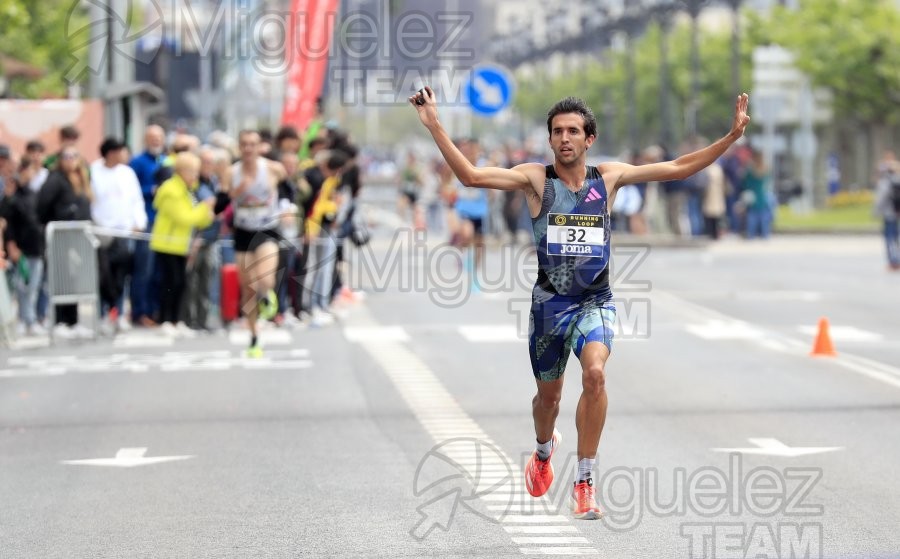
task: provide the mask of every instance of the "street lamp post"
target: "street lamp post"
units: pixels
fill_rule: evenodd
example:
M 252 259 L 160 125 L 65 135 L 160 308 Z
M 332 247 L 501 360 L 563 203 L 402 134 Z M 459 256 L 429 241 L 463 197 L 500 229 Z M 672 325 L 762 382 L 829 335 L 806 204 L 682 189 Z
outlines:
M 625 32 L 625 40 L 626 88 L 628 129 L 628 148 L 633 151 L 638 149 L 640 131 L 639 126 L 637 112 L 636 71 L 635 62 L 635 47 L 634 38 L 642 31 L 646 24 L 646 15 L 641 2 L 629 3 L 628 10 L 620 20 L 620 28 Z
M 660 87 L 659 96 L 661 123 L 660 139 L 665 149 L 671 149 L 673 142 L 673 131 L 670 99 L 671 95 L 671 80 L 669 60 L 669 34 L 671 29 L 672 19 L 671 7 L 664 6 L 656 13 L 660 29 L 659 43 L 660 55 Z
M 699 43 L 699 14 L 707 0 L 680 0 L 685 6 L 691 19 L 691 88 L 686 117 L 686 130 L 689 137 L 697 136 L 697 121 L 700 105 L 700 66 Z
M 728 0 L 728 3 L 732 10 L 732 33 L 731 56 L 732 88 L 734 97 L 742 93 L 740 72 L 741 62 L 741 39 L 740 16 L 740 8 L 745 0 Z
M 625 53 L 626 85 L 628 132 L 628 150 L 636 150 L 638 142 L 638 134 L 636 96 L 636 75 L 634 45 L 634 40 L 629 28 L 624 31 L 625 37 Z

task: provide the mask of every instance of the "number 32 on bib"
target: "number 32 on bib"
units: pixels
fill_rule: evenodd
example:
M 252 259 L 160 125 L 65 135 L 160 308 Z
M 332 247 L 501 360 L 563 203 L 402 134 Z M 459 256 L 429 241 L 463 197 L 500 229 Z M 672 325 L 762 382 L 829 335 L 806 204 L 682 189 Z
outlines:
M 569 214 L 558 214 L 550 213 L 548 217 L 547 242 L 547 255 L 566 256 L 603 257 L 606 243 L 606 216 Z

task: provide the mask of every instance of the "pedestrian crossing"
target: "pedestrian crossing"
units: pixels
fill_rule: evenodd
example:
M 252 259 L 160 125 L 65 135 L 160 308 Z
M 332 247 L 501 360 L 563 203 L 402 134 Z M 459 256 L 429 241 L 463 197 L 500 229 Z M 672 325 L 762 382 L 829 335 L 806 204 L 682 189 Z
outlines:
M 76 345 L 80 346 L 109 339 L 114 348 L 135 349 L 169 348 L 188 340 L 196 340 L 215 339 L 217 335 L 201 333 L 194 331 L 181 331 L 169 333 L 156 329 L 138 329 L 119 333 L 111 338 L 100 337 L 96 341 L 92 338 L 57 340 L 56 346 Z M 291 331 L 284 329 L 269 329 L 260 331 L 260 340 L 267 347 L 292 345 L 294 342 Z M 11 349 L 18 350 L 34 351 L 51 347 L 49 338 L 45 336 L 39 337 L 25 337 L 15 340 Z M 234 329 L 227 332 L 228 343 L 234 347 L 245 347 L 249 346 L 250 336 L 249 331 L 244 329 Z
M 424 540 L 435 527 L 449 524 L 445 517 L 435 518 L 430 516 L 436 504 L 453 498 L 450 520 L 458 507 L 501 526 L 522 555 L 599 555 L 599 551 L 587 538 L 580 535 L 568 514 L 561 514 L 564 507 L 547 496 L 537 499 L 526 496 L 521 464 L 503 452 L 462 407 L 431 369 L 407 344 L 411 339 L 405 329 L 395 326 L 379 326 L 366 312 L 357 314 L 359 325 L 344 331 L 347 339 L 359 345 L 379 365 L 436 445 L 422 457 L 415 475 L 414 494 L 423 501 L 418 510 L 422 517 L 410 530 L 410 535 L 418 541 Z M 491 325 L 457 327 L 457 334 L 471 341 L 520 341 L 518 334 L 513 338 L 508 329 L 496 328 L 503 334 L 493 335 Z M 448 464 L 460 472 L 472 485 L 470 494 L 449 492 L 441 483 L 459 476 L 439 477 L 440 467 Z M 419 483 L 424 479 L 439 479 L 429 485 Z
M 266 350 L 262 358 L 247 358 L 241 350 L 225 349 L 204 351 L 174 351 L 158 353 L 144 353 L 114 352 L 110 354 L 73 356 L 69 355 L 46 356 L 32 355 L 9 357 L 0 367 L 0 378 L 49 377 L 71 374 L 129 373 L 140 374 L 174 372 L 200 372 L 241 370 L 252 371 L 292 371 L 308 369 L 313 366 L 309 349 Z

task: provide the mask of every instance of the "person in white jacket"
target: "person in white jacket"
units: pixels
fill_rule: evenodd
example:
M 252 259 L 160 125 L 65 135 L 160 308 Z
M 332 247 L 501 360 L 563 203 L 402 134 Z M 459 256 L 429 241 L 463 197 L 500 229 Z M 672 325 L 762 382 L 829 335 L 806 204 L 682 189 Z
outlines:
M 132 168 L 122 163 L 122 152 L 127 146 L 116 138 L 107 138 L 100 146 L 101 158 L 93 163 L 90 168 L 91 184 L 94 195 L 91 211 L 92 221 L 102 230 L 100 236 L 101 248 L 98 254 L 101 299 L 107 319 L 104 324 L 104 329 L 126 329 L 130 327 L 122 309 L 125 286 L 132 267 L 133 241 L 128 236 L 146 230 L 148 220 L 140 184 Z

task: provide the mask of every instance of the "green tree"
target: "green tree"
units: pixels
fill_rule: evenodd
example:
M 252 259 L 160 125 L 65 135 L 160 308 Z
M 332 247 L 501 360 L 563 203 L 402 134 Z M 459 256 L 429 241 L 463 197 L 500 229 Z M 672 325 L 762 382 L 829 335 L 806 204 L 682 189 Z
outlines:
M 756 16 L 751 30 L 758 42 L 777 44 L 793 52 L 797 68 L 807 74 L 814 86 L 825 88 L 833 94 L 834 124 L 828 128 L 831 148 L 841 153 L 846 184 L 869 185 L 873 183 L 873 163 L 882 148 L 889 144 L 889 128 L 900 123 L 900 13 L 895 2 L 888 0 L 802 0 L 797 11 L 779 7 L 767 15 Z
M 577 74 L 569 74 L 547 83 L 520 85 L 515 107 L 528 118 L 542 116 L 554 102 L 568 95 L 580 96 L 594 109 L 600 129 L 600 138 L 604 137 L 603 127 L 611 127 L 612 145 L 600 147 L 613 153 L 627 148 L 629 134 L 626 59 L 624 52 L 609 51 L 598 55 Z M 698 132 L 712 140 L 726 133 L 733 115 L 733 102 L 731 90 L 731 35 L 729 29 L 718 32 L 704 32 L 700 42 L 701 67 L 700 74 L 701 92 Z M 636 78 L 635 95 L 639 147 L 661 142 L 662 132 L 660 62 L 660 26 L 651 23 L 644 34 L 635 38 L 633 45 Z M 690 25 L 678 25 L 671 30 L 668 45 L 670 72 L 669 106 L 676 145 L 667 147 L 674 150 L 683 138 L 685 109 L 690 93 Z M 746 39 L 742 43 L 741 83 L 749 85 L 752 43 Z M 605 65 L 600 56 L 610 56 L 610 61 Z
M 65 96 L 67 85 L 65 75 L 74 60 L 73 56 L 82 54 L 73 51 L 71 34 L 78 30 L 85 29 L 88 21 L 79 4 L 66 0 L 0 0 L 0 53 L 45 70 L 45 76 L 35 81 L 15 80 L 11 83 L 11 95 L 17 97 L 35 98 L 45 96 Z M 84 44 L 83 40 L 74 44 Z
M 827 88 L 834 93 L 834 107 L 838 113 L 852 115 L 865 123 L 900 123 L 900 17 L 895 1 L 886 0 L 801 0 L 799 9 L 776 8 L 767 18 L 759 18 L 754 31 L 761 39 L 784 46 L 795 54 L 797 67 L 809 76 L 814 85 Z

